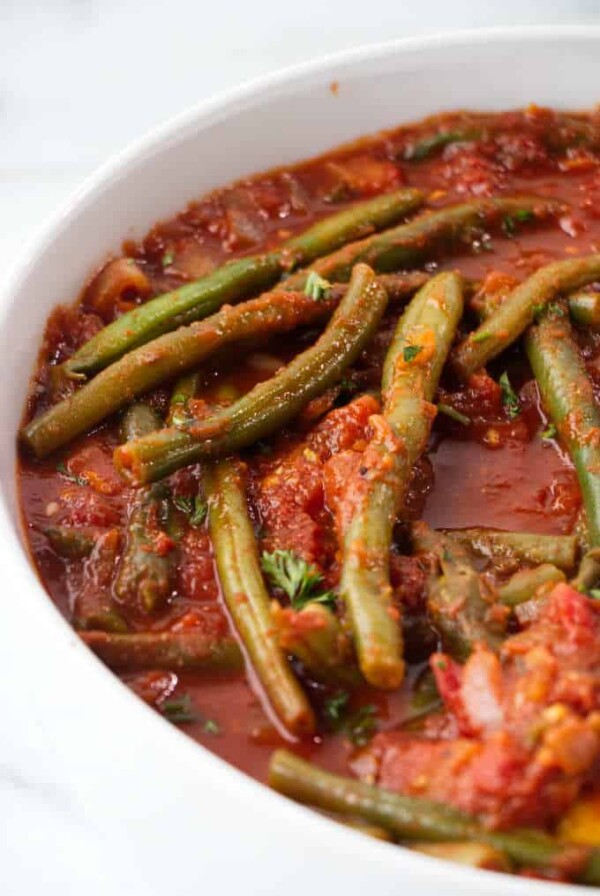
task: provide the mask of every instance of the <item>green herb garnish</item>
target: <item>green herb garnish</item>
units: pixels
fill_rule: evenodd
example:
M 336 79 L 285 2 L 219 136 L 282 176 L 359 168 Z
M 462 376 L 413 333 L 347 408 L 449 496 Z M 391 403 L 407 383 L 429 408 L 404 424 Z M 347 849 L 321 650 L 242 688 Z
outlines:
M 264 551 L 261 558 L 261 567 L 273 585 L 281 589 L 289 597 L 291 605 L 294 610 L 301 610 L 307 603 L 314 602 L 323 604 L 331 608 L 335 608 L 335 596 L 331 591 L 319 592 L 323 578 L 321 573 L 312 565 L 292 551 L 278 549 L 271 553 Z
M 557 429 L 555 425 L 551 423 L 541 432 L 541 440 L 551 440 L 555 438 L 557 434 Z
M 200 527 L 206 520 L 208 513 L 208 503 L 199 495 L 193 496 L 185 496 L 179 495 L 172 498 L 173 503 L 176 508 L 185 513 L 188 518 L 190 525 L 195 528 Z
M 356 746 L 361 747 L 366 745 L 377 731 L 377 727 L 376 706 L 369 704 L 359 708 L 355 713 L 346 720 L 344 727 L 351 742 Z
M 169 250 L 164 253 L 162 257 L 162 267 L 165 268 L 173 264 L 175 256 L 173 252 Z
M 335 694 L 326 700 L 323 709 L 323 713 L 327 722 L 334 730 L 338 730 L 343 720 L 346 709 L 351 695 L 345 691 L 340 691 Z
M 471 419 L 451 406 L 443 403 L 438 403 L 437 408 L 439 412 L 465 426 L 470 425 Z
M 419 345 L 407 345 L 403 350 L 403 358 L 406 363 L 412 362 L 418 355 L 422 351 L 423 347 Z
M 511 385 L 507 372 L 506 371 L 499 377 L 499 385 L 501 386 L 502 394 L 502 403 L 505 410 L 510 419 L 516 418 L 520 413 L 520 405 L 518 397 Z
M 68 480 L 81 486 L 86 486 L 89 484 L 87 478 L 71 473 L 66 467 L 63 461 L 56 465 L 56 471 Z
M 212 719 L 207 719 L 203 725 L 203 731 L 206 733 L 215 735 L 220 733 L 220 727 L 216 721 Z
M 311 271 L 308 275 L 305 285 L 304 292 L 306 295 L 316 301 L 320 301 L 327 298 L 331 285 L 329 281 L 322 277 L 315 271 Z
M 471 343 L 480 343 L 485 341 L 490 338 L 491 335 L 489 331 L 484 330 L 471 336 Z
M 165 718 L 176 724 L 183 724 L 195 722 L 198 717 L 195 711 L 189 694 L 184 694 L 179 697 L 168 700 L 163 703 L 160 709 Z

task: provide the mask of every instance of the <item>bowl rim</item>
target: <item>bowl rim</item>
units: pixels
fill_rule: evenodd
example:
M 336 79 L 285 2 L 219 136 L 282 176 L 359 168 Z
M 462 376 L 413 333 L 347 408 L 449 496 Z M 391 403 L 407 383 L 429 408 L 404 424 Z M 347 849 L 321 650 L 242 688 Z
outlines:
M 106 183 L 118 174 L 127 177 L 127 168 L 143 155 L 151 153 L 172 137 L 182 137 L 186 131 L 218 112 L 225 118 L 240 103 L 281 86 L 288 86 L 337 69 L 349 69 L 361 62 L 375 61 L 391 54 L 448 47 L 508 43 L 527 44 L 566 39 L 587 44 L 600 44 L 600 25 L 562 25 L 554 24 L 463 29 L 415 35 L 340 50 L 254 77 L 197 103 L 152 128 L 117 152 L 85 178 L 33 232 L 2 276 L 0 291 L 0 333 L 5 326 L 7 314 L 20 282 L 60 231 L 69 227 L 71 217 L 84 205 L 93 204 Z M 22 567 L 16 572 L 36 603 L 36 609 L 52 627 L 54 637 L 75 653 L 78 662 L 87 663 L 87 675 L 96 675 L 99 686 L 111 688 L 110 700 L 130 701 L 127 710 L 136 722 L 147 725 L 153 737 L 180 755 L 183 764 L 203 762 L 209 773 L 217 778 L 223 790 L 253 804 L 280 823 L 303 828 L 312 834 L 328 836 L 334 853 L 337 842 L 343 855 L 344 845 L 351 844 L 355 861 L 385 863 L 391 874 L 411 865 L 422 877 L 423 883 L 439 883 L 447 862 L 369 838 L 310 809 L 293 803 L 194 741 L 182 731 L 170 726 L 122 684 L 118 678 L 87 649 L 53 603 L 37 575 L 24 535 L 22 521 L 13 517 L 4 494 L 0 500 L 0 525 L 11 538 L 15 553 L 12 563 Z M 455 884 L 463 884 L 465 893 L 516 893 L 547 894 L 549 883 L 454 865 L 451 874 Z M 582 892 L 578 885 L 552 883 L 553 892 L 573 896 Z

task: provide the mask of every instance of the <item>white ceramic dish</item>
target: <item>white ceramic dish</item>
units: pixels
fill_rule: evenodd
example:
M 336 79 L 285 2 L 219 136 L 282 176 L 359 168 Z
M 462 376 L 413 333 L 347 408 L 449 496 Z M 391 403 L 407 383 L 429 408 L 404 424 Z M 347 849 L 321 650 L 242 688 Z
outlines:
M 74 297 L 87 275 L 129 235 L 141 235 L 153 222 L 177 211 L 190 199 L 242 175 L 309 156 L 357 136 L 448 108 L 514 108 L 531 102 L 566 107 L 589 107 L 598 101 L 599 27 L 499 30 L 414 39 L 344 53 L 261 80 L 193 110 L 144 139 L 100 171 L 45 228 L 0 293 L 0 328 L 4 375 L 0 381 L 0 409 L 3 438 L 0 447 L 0 538 L 4 587 L 0 648 L 2 660 L 0 793 L 5 830 L 0 852 L 0 890 L 12 894 L 31 893 L 26 881 L 44 882 L 43 893 L 130 894 L 193 894 L 218 887 L 220 893 L 298 896 L 308 893 L 399 894 L 518 894 L 550 893 L 549 885 L 446 865 L 361 836 L 281 798 L 209 754 L 134 698 L 80 643 L 49 601 L 28 562 L 19 530 L 14 475 L 16 430 L 44 323 L 51 306 Z M 553 886 L 552 893 L 582 893 L 578 888 Z

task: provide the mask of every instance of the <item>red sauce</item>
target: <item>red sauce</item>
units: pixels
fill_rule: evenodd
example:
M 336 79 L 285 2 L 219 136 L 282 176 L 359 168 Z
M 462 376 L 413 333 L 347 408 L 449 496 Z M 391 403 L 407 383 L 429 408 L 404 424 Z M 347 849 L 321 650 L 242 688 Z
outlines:
M 141 243 L 124 245 L 124 253 L 135 260 L 143 277 L 120 295 L 112 295 L 105 282 L 87 284 L 78 304 L 57 309 L 50 319 L 26 416 L 31 417 L 50 404 L 49 366 L 64 359 L 98 328 L 137 303 L 201 276 L 231 257 L 259 252 L 355 200 L 408 185 L 425 190 L 428 208 L 441 207 L 475 196 L 530 193 L 563 199 L 571 209 L 555 224 L 482 239 L 472 253 L 431 262 L 428 269 L 459 267 L 466 277 L 481 278 L 495 270 L 521 278 L 551 260 L 597 251 L 600 244 L 600 157 L 595 119 L 579 115 L 566 120 L 547 110 L 532 108 L 498 115 L 451 114 L 381 134 L 288 169 L 261 174 L 194 202 L 176 218 L 156 225 Z M 518 423 L 510 422 L 498 404 L 482 411 L 482 393 L 461 396 L 461 410 L 475 421 L 466 429 L 440 415 L 434 425 L 429 460 L 417 465 L 409 504 L 414 514 L 439 527 L 489 526 L 545 533 L 568 533 L 573 527 L 581 500 L 570 461 L 555 442 L 539 439 L 545 422 L 531 374 L 517 350 L 489 371 L 496 376 L 507 365 L 524 407 Z M 23 454 L 18 471 L 24 522 L 34 563 L 49 594 L 68 619 L 87 573 L 84 561 L 59 558 L 44 535 L 47 526 L 66 522 L 76 526 L 123 527 L 131 495 L 111 465 L 118 421 L 112 420 L 43 463 Z M 272 441 L 272 454 L 250 456 L 252 495 L 267 528 L 262 534 L 263 547 L 287 546 L 320 566 L 328 585 L 335 585 L 339 571 L 333 520 L 323 496 L 323 464 L 339 449 L 300 425 Z M 190 736 L 245 771 L 264 781 L 269 754 L 284 738 L 245 675 L 215 678 L 192 674 L 148 676 L 135 673 L 122 677 L 158 707 L 166 696 L 188 694 L 198 720 L 182 726 Z M 188 624 L 191 616 L 213 630 L 229 624 L 217 586 L 207 533 L 197 528 L 183 536 L 177 585 L 167 611 L 152 619 L 127 618 L 132 630 L 161 629 Z M 201 397 L 207 402 L 217 401 L 223 384 L 243 392 L 270 373 L 263 360 L 235 356 L 234 364 L 207 365 Z M 375 705 L 379 732 L 396 728 L 406 717 L 409 685 L 425 657 L 417 656 L 407 683 L 397 694 L 364 690 L 351 696 L 351 706 Z M 327 767 L 347 772 L 348 759 L 355 749 L 344 733 L 332 733 L 323 721 L 318 737 L 294 747 Z M 441 128 L 477 134 L 475 138 L 451 144 L 422 161 L 405 159 L 413 146 Z M 379 367 L 375 356 L 388 339 L 397 314 L 388 315 L 377 341 L 357 366 L 376 380 Z M 285 362 L 303 342 L 277 339 L 260 351 Z M 185 496 L 196 488 L 197 469 L 174 476 L 175 488 Z M 338 438 L 350 442 L 361 438 L 360 424 L 353 432 L 341 411 Z M 165 410 L 170 392 L 166 387 L 148 397 L 156 409 Z M 270 495 L 265 493 L 265 478 L 283 467 L 283 479 Z M 327 694 L 312 682 L 309 694 L 320 707 Z M 595 139 L 586 144 L 577 136 L 579 127 L 586 127 Z M 596 348 L 593 339 L 586 350 L 592 366 Z M 56 466 L 64 462 L 69 475 L 70 481 Z

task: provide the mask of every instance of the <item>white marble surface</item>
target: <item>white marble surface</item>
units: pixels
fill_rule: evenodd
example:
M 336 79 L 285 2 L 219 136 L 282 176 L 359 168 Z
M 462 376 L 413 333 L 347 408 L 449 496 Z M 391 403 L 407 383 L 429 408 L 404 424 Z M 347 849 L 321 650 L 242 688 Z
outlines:
M 595 0 L 530 1 L 506 0 L 476 4 L 467 0 L 418 0 L 371 0 L 361 3 L 338 0 L 306 0 L 292 5 L 273 0 L 226 0 L 209 4 L 204 0 L 44 0 L 0 0 L 0 272 L 10 264 L 39 223 L 106 157 L 155 124 L 211 94 L 269 70 L 355 44 L 454 27 L 561 22 L 600 22 L 600 4 Z M 63 797 L 45 777 L 42 758 L 49 745 L 28 714 L 24 694 L 22 720 L 17 726 L 0 725 L 0 892 L 9 896 L 36 894 L 136 894 L 139 890 L 129 882 L 127 856 L 119 856 L 120 882 L 114 880 L 93 829 L 60 802 Z M 9 673 L 2 670 L 0 691 L 16 688 Z M 398 119 L 402 119 L 402 97 L 398 96 Z M 50 746 L 57 756 L 62 746 L 53 742 Z

